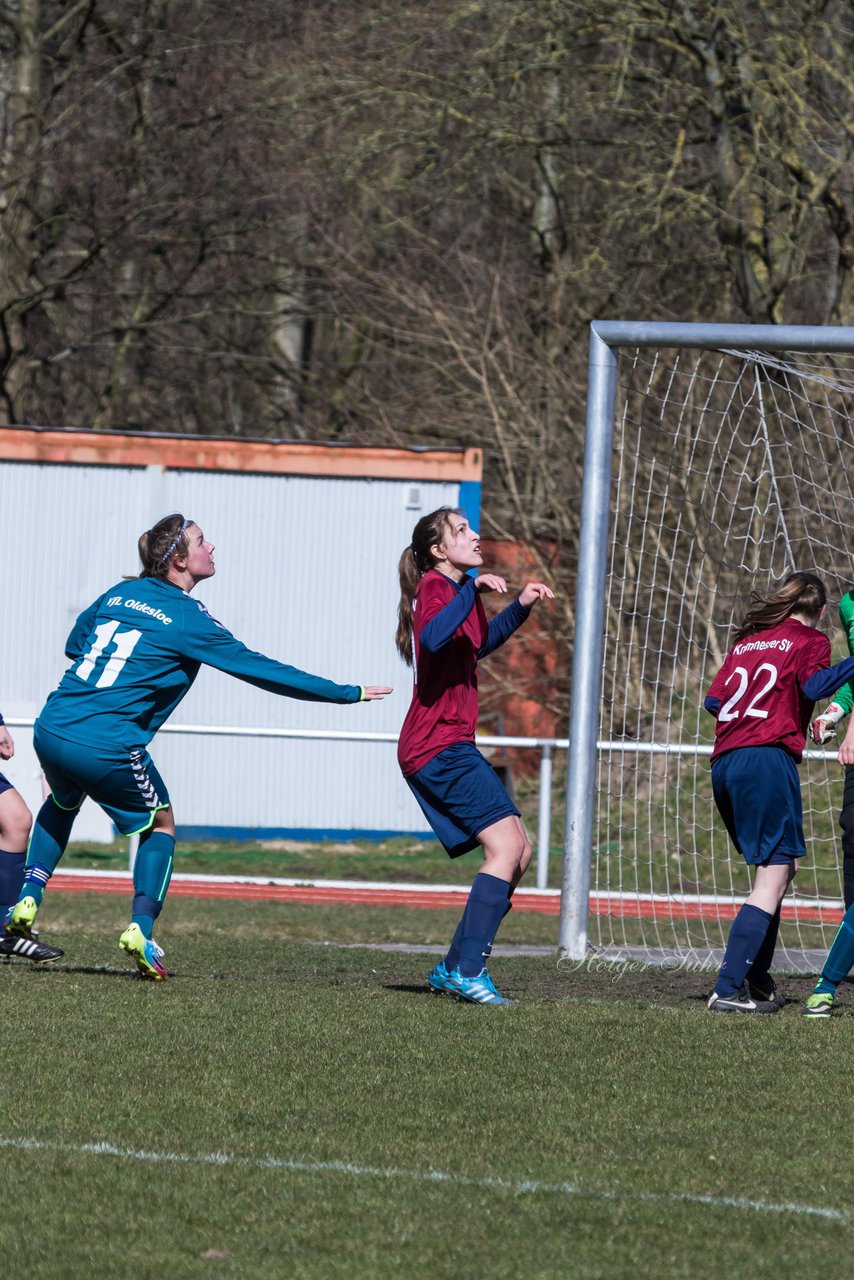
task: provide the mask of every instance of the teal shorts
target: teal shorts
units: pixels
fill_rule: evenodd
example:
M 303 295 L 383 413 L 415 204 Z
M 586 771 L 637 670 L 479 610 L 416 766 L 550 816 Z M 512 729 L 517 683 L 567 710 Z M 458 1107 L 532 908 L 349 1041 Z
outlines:
M 98 804 L 111 819 L 120 833 L 125 836 L 141 833 L 150 827 L 157 811 L 170 806 L 168 792 L 147 750 L 143 748 L 116 752 L 72 742 L 54 735 L 37 721 L 34 730 L 33 743 L 56 805 L 64 809 L 78 809 L 87 795 Z

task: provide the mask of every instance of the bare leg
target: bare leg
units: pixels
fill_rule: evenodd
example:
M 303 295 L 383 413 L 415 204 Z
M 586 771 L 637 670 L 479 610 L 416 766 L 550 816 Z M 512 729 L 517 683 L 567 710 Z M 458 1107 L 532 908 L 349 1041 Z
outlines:
M 515 889 L 531 860 L 531 847 L 520 818 L 514 814 L 498 821 L 477 834 L 484 850 L 484 859 L 481 871 L 509 883 Z
M 32 825 L 32 816 L 25 802 L 15 789 L 8 789 L 0 795 L 0 849 L 13 853 L 25 853 Z

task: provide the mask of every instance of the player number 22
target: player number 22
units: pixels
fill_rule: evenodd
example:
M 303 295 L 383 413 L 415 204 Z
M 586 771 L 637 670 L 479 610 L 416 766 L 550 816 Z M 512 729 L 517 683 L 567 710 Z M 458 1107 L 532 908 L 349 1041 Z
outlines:
M 108 645 L 112 643 L 114 650 L 95 684 L 97 688 L 109 687 L 113 685 L 142 634 L 138 629 L 118 630 L 119 624 L 116 620 L 95 627 L 95 641 L 83 656 L 76 672 L 77 676 L 84 681 L 88 680 L 96 664 L 103 654 Z
M 731 721 L 742 715 L 765 719 L 769 714 L 768 710 L 757 709 L 757 704 L 773 687 L 777 679 L 778 669 L 771 663 L 762 663 L 753 674 L 752 681 L 747 669 L 737 666 L 727 681 L 728 685 L 736 676 L 739 681 L 738 687 L 731 697 L 721 707 L 718 716 L 718 721 Z M 755 686 L 764 672 L 765 679 L 743 712 L 736 709 L 738 704 L 746 694 L 749 685 Z

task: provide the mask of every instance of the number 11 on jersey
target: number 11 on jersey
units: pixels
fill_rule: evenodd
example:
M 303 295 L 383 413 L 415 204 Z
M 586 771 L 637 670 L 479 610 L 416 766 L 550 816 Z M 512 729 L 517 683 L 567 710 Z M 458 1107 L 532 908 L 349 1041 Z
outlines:
M 95 684 L 96 689 L 113 685 L 138 641 L 142 633 L 137 629 L 120 630 L 117 620 L 98 625 L 95 629 L 95 641 L 83 656 L 75 673 L 81 680 L 87 681 L 106 648 L 112 643 L 114 650 Z

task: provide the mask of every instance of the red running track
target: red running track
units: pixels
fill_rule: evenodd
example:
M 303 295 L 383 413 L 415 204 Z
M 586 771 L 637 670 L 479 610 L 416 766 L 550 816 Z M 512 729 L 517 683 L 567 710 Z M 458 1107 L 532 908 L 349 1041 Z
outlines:
M 334 904 L 390 906 L 424 909 L 461 908 L 468 888 L 453 889 L 418 886 L 394 888 L 336 884 L 281 884 L 182 876 L 173 878 L 169 895 L 231 900 L 285 902 L 311 905 Z M 593 894 L 589 903 L 592 914 L 665 921 L 693 919 L 732 919 L 741 903 L 635 899 Z M 66 873 L 60 871 L 51 880 L 51 891 L 95 893 L 132 894 L 132 881 L 129 875 Z M 528 891 L 521 889 L 514 896 L 514 911 L 559 915 L 560 897 L 557 891 Z M 783 920 L 828 924 L 838 924 L 843 914 L 841 907 L 817 905 L 783 905 Z
M 205 877 L 175 877 L 170 884 L 169 895 L 233 900 L 272 901 L 308 904 L 334 904 L 400 906 L 416 908 L 459 908 L 464 905 L 468 889 L 435 889 L 418 886 L 396 889 L 366 887 L 362 885 L 323 885 L 318 883 L 291 885 L 238 881 L 220 881 Z M 131 876 L 114 876 L 107 878 L 76 873 L 72 876 L 59 873 L 51 879 L 51 889 L 70 892 L 94 892 L 120 894 L 133 893 Z M 551 895 L 514 899 L 514 909 L 552 914 L 559 913 L 559 895 Z

